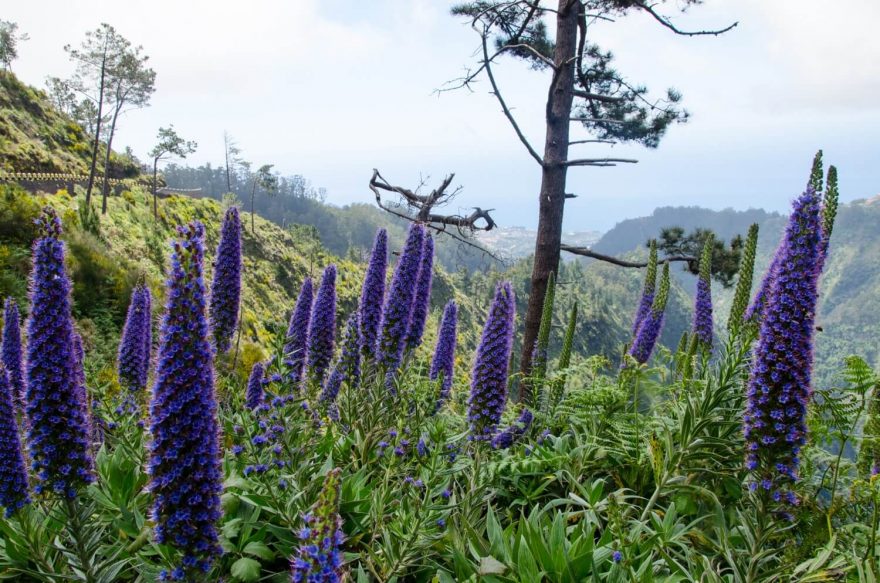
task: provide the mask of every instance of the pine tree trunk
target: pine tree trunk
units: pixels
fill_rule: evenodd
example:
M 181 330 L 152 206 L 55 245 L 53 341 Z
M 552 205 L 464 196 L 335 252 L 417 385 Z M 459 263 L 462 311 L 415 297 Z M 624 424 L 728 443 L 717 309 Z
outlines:
M 89 175 L 86 192 L 86 204 L 90 205 L 91 194 L 94 184 L 99 146 L 100 144 L 100 134 L 102 122 L 104 96 L 106 73 L 106 51 L 102 62 L 99 88 L 97 117 Z
M 525 320 L 520 369 L 524 375 L 530 374 L 532 354 L 537 337 L 550 273 L 556 271 L 559 263 L 567 168 L 565 164 L 568 158 L 570 117 L 573 99 L 574 65 L 577 46 L 579 0 L 559 0 L 554 58 L 557 69 L 554 73 L 548 96 L 546 115 L 546 134 L 539 208 L 539 219 L 532 276 L 530 282 L 529 299 Z M 527 383 L 522 383 L 518 400 L 531 402 L 531 390 Z
M 109 170 L 110 158 L 112 150 L 112 143 L 115 132 L 115 125 L 116 125 L 120 109 L 118 106 L 114 112 L 107 143 L 107 147 L 104 164 L 104 173 L 102 187 L 102 207 L 101 214 L 104 215 L 107 211 L 107 202 L 109 182 Z
M 154 220 L 158 219 L 157 186 L 157 171 L 158 157 L 154 158 L 153 173 L 152 187 L 153 201 L 153 206 Z

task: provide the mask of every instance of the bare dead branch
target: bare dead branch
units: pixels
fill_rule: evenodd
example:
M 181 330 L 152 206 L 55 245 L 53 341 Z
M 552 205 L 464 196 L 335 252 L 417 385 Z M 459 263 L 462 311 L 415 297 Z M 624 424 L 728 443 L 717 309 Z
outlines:
M 667 17 L 661 15 L 654 10 L 653 6 L 644 1 L 639 1 L 634 4 L 646 12 L 662 25 L 676 34 L 683 36 L 708 36 L 706 35 L 717 36 L 727 32 L 738 26 L 738 21 L 722 29 L 712 30 L 690 31 L 683 31 L 674 26 Z
M 608 166 L 615 165 L 618 163 L 627 163 L 634 164 L 639 162 L 635 159 L 615 158 L 605 158 L 581 159 L 575 159 L 565 162 L 564 165 L 569 167 L 578 166 Z
M 586 139 L 582 140 L 569 141 L 569 145 L 584 144 L 597 143 L 614 145 L 618 143 L 614 140 L 602 139 Z
M 644 268 L 648 266 L 647 262 L 639 262 L 624 260 L 611 256 L 592 251 L 590 248 L 573 246 L 562 244 L 559 249 L 573 254 L 594 259 L 622 267 L 633 268 Z M 670 256 L 658 260 L 658 264 L 678 262 L 682 262 L 693 263 L 699 261 L 698 257 L 684 256 Z
M 627 121 L 623 120 L 605 119 L 597 118 L 570 117 L 570 121 L 586 123 L 605 123 L 621 125 L 625 124 Z
M 471 234 L 476 231 L 490 231 L 497 226 L 490 214 L 493 209 L 483 209 L 476 206 L 469 215 L 441 214 L 434 212 L 435 207 L 443 206 L 447 204 L 461 192 L 460 186 L 450 192 L 447 191 L 454 177 L 454 172 L 446 176 L 439 186 L 428 194 L 421 195 L 409 189 L 391 184 L 375 169 L 368 185 L 375 195 L 377 205 L 385 211 L 410 221 L 422 223 L 439 231 L 451 226 L 459 229 L 463 237 L 465 231 Z M 400 211 L 401 204 L 384 202 L 380 191 L 397 194 L 402 197 L 407 211 Z
M 501 106 L 504 113 L 522 143 L 526 148 L 531 156 L 543 167 L 544 161 L 531 144 L 523 133 L 509 109 L 501 94 L 493 74 L 488 53 L 488 30 L 481 31 L 481 40 L 484 59 L 483 65 L 493 90 L 493 93 Z
M 592 93 L 582 90 L 574 89 L 572 94 L 576 97 L 603 102 L 612 103 L 616 103 L 624 101 L 624 98 Z

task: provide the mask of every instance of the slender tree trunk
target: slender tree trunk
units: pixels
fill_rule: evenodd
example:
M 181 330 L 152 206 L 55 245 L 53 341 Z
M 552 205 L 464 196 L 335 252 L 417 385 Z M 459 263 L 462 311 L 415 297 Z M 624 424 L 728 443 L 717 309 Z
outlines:
M 157 203 L 157 166 L 159 157 L 154 158 L 153 173 L 152 184 L 153 204 L 154 220 L 157 220 L 158 216 Z
M 112 148 L 112 143 L 115 132 L 115 128 L 117 121 L 120 107 L 116 107 L 112 120 L 108 137 L 107 147 L 104 164 L 104 173 L 102 185 L 102 208 L 101 213 L 102 215 L 106 214 L 107 208 L 107 202 L 109 181 L 110 159 Z
M 565 164 L 568 158 L 570 117 L 573 99 L 574 67 L 577 45 L 579 0 L 559 0 L 554 58 L 557 69 L 554 73 L 548 96 L 546 114 L 546 134 L 539 207 L 539 219 L 532 276 L 530 282 L 529 299 L 525 320 L 520 369 L 526 375 L 530 374 L 532 353 L 537 338 L 549 275 L 556 272 L 559 263 L 567 168 Z M 531 400 L 531 389 L 527 383 L 522 383 L 518 400 L 527 402 Z
M 86 205 L 90 204 L 92 189 L 94 185 L 98 152 L 100 143 L 100 132 L 102 123 L 104 95 L 106 75 L 106 51 L 105 49 L 104 58 L 101 65 L 101 70 L 99 88 L 97 117 L 89 175 L 86 192 Z
M 255 193 L 257 185 L 256 179 L 252 188 L 251 201 L 251 215 L 252 233 L 255 237 Z
M 227 192 L 232 192 L 231 185 L 231 180 L 229 162 L 229 155 L 228 144 L 225 144 L 225 172 L 226 176 Z

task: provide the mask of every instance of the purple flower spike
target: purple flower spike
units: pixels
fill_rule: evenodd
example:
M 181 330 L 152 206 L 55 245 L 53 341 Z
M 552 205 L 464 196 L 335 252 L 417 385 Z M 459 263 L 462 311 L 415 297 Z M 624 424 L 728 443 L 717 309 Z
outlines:
M 435 381 L 440 379 L 440 391 L 437 403 L 437 410 L 447 401 L 450 395 L 453 380 L 457 330 L 457 306 L 453 300 L 446 304 L 444 311 L 429 375 L 430 380 Z
M 5 507 L 5 514 L 7 518 L 17 510 L 30 502 L 28 491 L 28 479 L 21 447 L 13 402 L 12 388 L 8 380 L 8 375 L 4 366 L 0 362 L 0 506 Z
M 13 402 L 24 405 L 26 393 L 26 385 L 22 355 L 22 349 L 20 325 L 20 316 L 18 306 L 14 299 L 8 297 L 5 302 L 4 313 L 4 324 L 2 340 L 2 354 L 0 354 L 0 360 L 7 370 L 13 396 Z
M 311 314 L 306 355 L 306 372 L 309 383 L 317 387 L 321 387 L 332 358 L 335 338 L 336 296 L 336 279 L 337 271 L 335 265 L 330 265 L 325 270 L 319 287 Z
M 325 404 L 330 405 L 335 402 L 343 382 L 347 382 L 350 388 L 356 388 L 358 384 L 360 375 L 360 340 L 358 312 L 354 312 L 349 318 L 346 327 L 342 350 L 324 387 L 319 400 Z
M 530 427 L 533 420 L 533 415 L 530 410 L 524 409 L 515 423 L 504 430 L 496 434 L 492 439 L 491 444 L 494 449 L 509 449 Z
M 170 273 L 167 282 L 167 299 L 161 329 L 156 375 L 150 407 L 149 488 L 153 496 L 151 514 L 156 542 L 174 547 L 183 555 L 180 570 L 189 574 L 193 580 L 201 580 L 215 557 L 221 554 L 216 526 L 220 518 L 223 476 L 219 446 L 219 428 L 214 384 L 213 355 L 206 309 L 206 292 L 203 278 L 204 228 L 198 221 L 179 228 L 180 240 L 174 242 Z
M 692 331 L 696 338 L 704 347 L 711 348 L 713 337 L 712 302 L 711 295 L 711 268 L 713 239 L 710 237 L 705 244 L 700 263 L 700 271 L 697 284 L 693 326 Z
M 264 399 L 263 383 L 264 367 L 262 362 L 258 362 L 253 365 L 246 391 L 246 405 L 248 409 L 252 410 L 261 405 Z
M 669 264 L 665 262 L 658 292 L 653 302 L 651 309 L 641 323 L 637 334 L 630 349 L 629 353 L 638 363 L 643 364 L 648 362 L 662 330 L 669 289 Z
M 31 308 L 28 323 L 27 372 L 27 395 L 26 414 L 29 421 L 28 440 L 32 467 L 39 482 L 35 489 L 38 494 L 48 490 L 72 499 L 80 488 L 94 480 L 92 459 L 89 452 L 90 434 L 87 406 L 83 399 L 83 391 L 79 387 L 70 301 L 70 281 L 64 267 L 64 244 L 60 241 L 61 223 L 55 211 L 47 207 L 37 223 L 41 233 L 33 248 L 33 269 L 30 287 Z
M 413 223 L 410 227 L 404 248 L 396 267 L 389 292 L 385 301 L 377 344 L 378 362 L 385 370 L 392 383 L 403 356 L 418 276 L 424 237 L 424 229 L 421 225 Z M 386 382 L 392 391 L 394 386 Z
M 812 339 L 818 290 L 818 266 L 820 261 L 822 233 L 819 198 L 811 186 L 794 203 L 773 281 L 767 296 L 747 392 L 747 405 L 744 417 L 744 430 L 747 447 L 746 466 L 754 472 L 755 480 L 777 500 L 791 499 L 790 485 L 798 479 L 799 451 L 806 441 L 807 432 L 806 419 L 811 396 Z
M 420 345 L 430 308 L 430 302 L 433 274 L 434 242 L 432 237 L 426 234 L 424 239 L 417 283 L 406 341 L 406 350 L 413 351 Z
M 295 307 L 290 319 L 284 351 L 284 362 L 290 369 L 290 376 L 295 387 L 301 381 L 306 358 L 306 354 L 309 332 L 309 328 L 313 299 L 313 283 L 311 278 L 307 277 L 303 282 Z
M 227 210 L 222 224 L 220 241 L 217 250 L 214 265 L 214 271 L 210 302 L 210 315 L 214 344 L 218 353 L 225 353 L 230 347 L 232 338 L 238 324 L 241 289 L 241 270 L 242 266 L 241 245 L 241 226 L 238 208 L 233 206 Z
M 513 342 L 515 311 L 515 296 L 509 282 L 500 282 L 496 288 L 495 295 L 483 331 L 480 345 L 477 350 L 473 371 L 468 414 L 472 439 L 490 441 L 495 432 L 506 404 L 507 396 L 508 372 Z
M 653 239 L 650 244 L 650 251 L 643 289 L 639 304 L 634 320 L 632 328 L 633 337 L 637 334 L 640 326 L 642 322 L 649 312 L 653 302 L 656 289 L 657 261 L 658 261 L 656 243 Z
M 330 471 L 324 479 L 322 490 L 317 501 L 304 518 L 305 525 L 298 533 L 300 541 L 298 552 L 291 561 L 291 583 L 336 583 L 342 581 L 343 571 L 343 559 L 341 547 L 343 540 L 342 521 L 339 515 L 341 473 L 338 468 Z
M 361 349 L 365 357 L 369 359 L 375 359 L 376 353 L 376 340 L 381 319 L 386 281 L 387 261 L 387 233 L 385 229 L 379 229 L 376 235 L 369 263 L 363 284 L 359 306 L 360 336 Z
M 133 290 L 126 320 L 123 330 L 118 355 L 118 375 L 121 384 L 130 391 L 137 392 L 146 389 L 151 355 L 151 299 L 149 289 L 143 285 L 138 285 Z

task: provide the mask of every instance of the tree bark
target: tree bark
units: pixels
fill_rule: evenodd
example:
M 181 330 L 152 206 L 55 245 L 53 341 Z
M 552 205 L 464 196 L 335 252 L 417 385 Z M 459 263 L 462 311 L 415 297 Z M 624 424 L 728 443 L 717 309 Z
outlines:
M 252 190 L 251 199 L 251 217 L 252 235 L 256 236 L 255 235 L 255 194 L 257 186 L 257 182 L 255 178 Z
M 98 152 L 100 143 L 100 134 L 103 111 L 104 93 L 105 87 L 107 58 L 106 45 L 101 64 L 101 71 L 99 88 L 97 117 L 91 162 L 89 175 L 86 192 L 86 205 L 90 204 L 92 189 L 94 185 Z
M 110 156 L 112 151 L 112 143 L 115 132 L 115 128 L 120 110 L 118 106 L 114 111 L 114 113 L 109 132 L 104 164 L 104 173 L 102 187 L 102 208 L 101 213 L 102 215 L 106 214 L 107 209 L 107 205 L 109 173 Z
M 154 220 L 157 220 L 158 216 L 157 203 L 157 166 L 159 157 L 154 158 L 153 173 L 152 188 L 153 200 L 153 204 Z
M 526 376 L 531 372 L 531 359 L 540 324 L 549 275 L 556 272 L 559 264 L 567 169 L 565 163 L 568 157 L 570 120 L 573 97 L 574 73 L 578 28 L 579 0 L 559 0 L 558 6 L 554 62 L 556 66 L 548 95 L 546 114 L 546 132 L 540 195 L 538 228 L 527 310 L 525 317 L 523 340 L 519 370 Z M 521 383 L 518 399 L 527 403 L 532 402 L 531 388 L 528 383 Z

